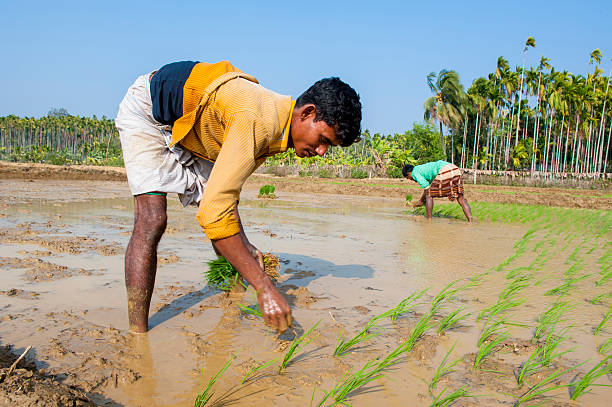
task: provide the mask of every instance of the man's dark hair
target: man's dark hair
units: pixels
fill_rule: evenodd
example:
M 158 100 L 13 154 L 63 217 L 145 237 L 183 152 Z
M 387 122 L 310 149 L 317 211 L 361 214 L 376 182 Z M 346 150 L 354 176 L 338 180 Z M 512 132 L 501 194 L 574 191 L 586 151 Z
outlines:
M 335 128 L 336 132 L 336 136 L 341 146 L 345 147 L 349 146 L 360 139 L 361 129 L 360 125 L 362 116 L 361 110 L 362 108 L 359 96 L 353 88 L 336 77 L 321 79 L 315 83 L 297 98 L 296 103 L 296 107 L 300 107 L 310 103 L 316 105 L 316 112 L 315 121 L 323 120 L 328 126 Z
M 412 172 L 414 167 L 414 166 L 409 164 L 405 164 L 402 170 L 403 177 L 407 177 L 408 173 Z

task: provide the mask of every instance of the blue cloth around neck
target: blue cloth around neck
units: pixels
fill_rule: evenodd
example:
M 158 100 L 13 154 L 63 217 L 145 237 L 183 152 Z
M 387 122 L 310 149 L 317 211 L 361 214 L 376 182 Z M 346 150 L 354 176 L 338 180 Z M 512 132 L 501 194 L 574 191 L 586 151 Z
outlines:
M 173 125 L 174 122 L 183 115 L 183 89 L 186 82 L 194 67 L 198 62 L 192 61 L 182 61 L 168 64 L 160 68 L 154 75 L 151 80 L 150 85 L 153 117 L 160 123 L 167 125 Z

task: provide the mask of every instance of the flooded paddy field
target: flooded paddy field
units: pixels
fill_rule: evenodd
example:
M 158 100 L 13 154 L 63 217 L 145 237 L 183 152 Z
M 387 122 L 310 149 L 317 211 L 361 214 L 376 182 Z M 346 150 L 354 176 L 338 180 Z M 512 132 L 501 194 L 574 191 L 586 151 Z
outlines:
M 228 295 L 207 287 L 203 274 L 207 261 L 217 257 L 195 219 L 196 208 L 182 208 L 176 197 L 168 197 L 168 227 L 159 247 L 157 276 L 148 335 L 133 335 L 127 331 L 127 307 L 123 276 L 123 254 L 131 233 L 133 205 L 126 183 L 106 181 L 0 180 L 0 345 L 12 345 L 11 353 L 21 354 L 27 346 L 33 346 L 25 360 L 36 364 L 40 377 L 52 378 L 80 393 L 65 396 L 77 406 L 79 397 L 103 406 L 192 406 L 197 395 L 229 359 L 232 363 L 214 385 L 213 405 L 286 406 L 330 405 L 340 400 L 355 406 L 440 406 L 452 396 L 457 406 L 510 406 L 514 405 L 607 406 L 612 395 L 612 384 L 609 358 L 612 353 L 612 273 L 611 214 L 609 210 L 547 207 L 474 201 L 466 188 L 476 221 L 471 226 L 458 217 L 459 205 L 436 201 L 437 216 L 430 223 L 406 208 L 402 198 L 356 195 L 315 194 L 277 186 L 275 200 L 258 200 L 256 184 L 244 189 L 240 206 L 246 232 L 258 249 L 277 255 L 281 266 L 277 285 L 291 303 L 295 326 L 280 336 L 263 325 L 262 319 L 245 314 L 237 305 L 253 306 L 256 302 L 253 290 Z M 6 373 L 0 373 L 0 396 L 18 405 L 29 405 L 9 397 L 31 401 L 43 390 L 10 388 Z M 278 365 L 293 342 L 315 326 L 302 346 L 280 375 Z M 609 207 L 611 198 L 603 194 L 597 198 Z M 342 389 L 352 379 L 363 386 Z M 18 368 L 13 374 L 27 375 L 27 371 Z

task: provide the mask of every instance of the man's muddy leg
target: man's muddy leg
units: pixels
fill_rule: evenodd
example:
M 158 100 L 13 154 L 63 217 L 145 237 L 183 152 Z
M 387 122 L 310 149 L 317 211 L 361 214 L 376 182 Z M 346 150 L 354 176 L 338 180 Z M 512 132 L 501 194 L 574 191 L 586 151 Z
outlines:
M 127 248 L 125 258 L 125 275 L 128 303 L 128 313 L 130 332 L 142 333 L 148 331 L 148 322 L 149 308 L 155 280 L 157 261 L 157 246 L 165 230 L 167 221 L 166 209 L 167 204 L 165 195 L 136 195 L 134 199 L 134 229 Z
M 471 223 L 473 219 L 472 216 L 471 209 L 466 199 L 465 199 L 463 194 L 459 194 L 457 198 L 457 203 L 461 206 L 465 216 L 466 216 L 467 221 Z

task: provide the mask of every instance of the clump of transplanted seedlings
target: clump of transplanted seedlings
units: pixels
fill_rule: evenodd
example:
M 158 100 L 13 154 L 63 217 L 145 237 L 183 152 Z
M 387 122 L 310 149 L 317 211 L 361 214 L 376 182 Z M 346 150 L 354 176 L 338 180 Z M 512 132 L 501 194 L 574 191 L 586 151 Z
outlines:
M 581 365 L 580 364 L 562 371 L 557 371 L 552 373 L 538 383 L 532 386 L 515 401 L 514 407 L 518 407 L 523 405 L 526 403 L 530 403 L 543 398 L 546 397 L 546 394 L 561 388 L 568 387 L 568 384 L 553 384 L 563 375 Z M 542 403 L 537 404 L 541 405 Z
M 599 386 L 612 387 L 612 385 L 602 385 L 594 384 L 594 381 L 601 377 L 612 373 L 612 365 L 609 361 L 612 357 L 612 355 L 608 355 L 589 371 L 583 375 L 580 379 L 571 383 L 570 387 L 571 399 L 575 400 L 582 395 L 591 391 L 592 386 Z
M 462 387 L 446 395 L 445 396 L 446 388 L 445 388 L 438 394 L 430 405 L 430 407 L 447 407 L 455 403 L 456 400 L 463 397 L 474 397 L 468 393 L 468 386 L 462 386 Z
M 446 331 L 455 327 L 463 320 L 473 313 L 460 314 L 463 309 L 463 305 L 442 319 L 439 323 L 437 331 L 441 336 Z
M 218 372 L 210 379 L 208 384 L 206 388 L 200 393 L 198 395 L 195 400 L 194 407 L 202 407 L 206 405 L 214 395 L 214 391 L 211 391 L 212 387 L 219 378 L 230 366 L 232 362 L 236 358 L 233 355 Z M 204 369 L 202 369 L 202 378 L 204 374 Z
M 329 406 L 340 405 L 350 406 L 346 401 L 350 394 L 350 393 L 367 384 L 383 376 L 382 370 L 385 366 L 382 366 L 374 360 L 375 361 L 369 361 L 358 371 L 350 375 L 350 370 L 337 382 L 329 392 L 323 391 L 325 395 L 316 406 L 321 407 L 330 398 L 334 401 Z M 314 398 L 314 391 L 313 393 L 313 400 Z
M 279 360 L 279 358 L 275 358 L 273 359 L 263 363 L 254 365 L 250 370 L 246 373 L 241 382 L 241 384 L 243 384 L 248 380 L 253 377 L 254 374 L 269 366 L 270 366 Z
M 510 334 L 505 329 L 506 321 L 500 320 L 494 321 L 488 320 L 483 329 L 479 338 L 478 343 L 479 348 L 472 367 L 475 369 L 479 368 L 486 358 L 491 354 L 492 354 L 496 347 L 510 338 Z
M 611 305 L 608 311 L 598 326 L 595 328 L 594 333 L 596 335 L 598 335 L 600 331 L 604 328 L 605 324 L 612 318 L 612 305 Z
M 335 356 L 343 356 L 348 350 L 357 345 L 373 338 L 381 334 L 379 331 L 372 331 L 373 329 L 380 320 L 381 316 L 373 317 L 360 332 L 350 339 L 344 339 L 340 333 L 337 342 L 336 347 L 333 354 Z
M 434 397 L 433 393 L 442 377 L 446 376 L 450 374 L 455 371 L 453 368 L 455 366 L 459 363 L 463 361 L 463 357 L 449 363 L 447 363 L 448 359 L 456 344 L 456 341 L 449 350 L 444 357 L 442 361 L 436 370 L 432 379 L 428 386 L 430 394 Z
M 441 309 L 444 301 L 450 301 L 455 295 L 458 292 L 467 287 L 466 286 L 462 287 L 452 288 L 454 286 L 460 281 L 456 280 L 451 282 L 434 297 L 431 304 L 430 309 L 432 316 Z
M 591 274 L 586 275 L 574 278 L 567 278 L 563 284 L 546 292 L 545 295 L 561 295 L 568 294 L 570 290 L 574 289 L 576 288 L 575 283 L 591 276 Z
M 258 198 L 271 199 L 275 199 L 276 197 L 274 193 L 276 188 L 272 185 L 265 185 L 260 188 Z
M 610 338 L 609 338 L 599 347 L 598 352 L 605 355 L 610 354 L 612 351 L 612 337 Z
M 500 299 L 494 304 L 487 308 L 483 310 L 478 314 L 477 321 L 479 321 L 486 318 L 490 319 L 499 315 L 513 308 L 515 308 L 523 304 L 525 301 L 524 299 L 520 300 L 516 300 L 512 298 L 507 298 L 505 299 Z
M 415 302 L 421 297 L 430 289 L 428 288 L 416 293 L 415 293 L 404 299 L 395 307 L 387 312 L 393 322 L 395 322 L 400 315 L 405 313 L 416 307 L 418 304 Z
M 301 337 L 294 339 L 294 340 L 285 353 L 281 362 L 278 370 L 279 374 L 282 374 L 298 352 L 304 347 L 315 339 L 315 337 L 310 337 L 310 335 L 315 328 L 319 325 L 320 321 L 319 321 L 305 333 Z
M 537 322 L 538 324 L 535 329 L 532 341 L 533 342 L 540 340 L 553 331 L 556 325 L 561 321 L 564 314 L 574 307 L 568 302 L 555 302 L 550 308 L 539 315 Z
M 261 311 L 257 305 L 249 307 L 245 306 L 241 304 L 238 304 L 238 306 L 245 314 L 261 318 L 263 318 L 263 315 Z
M 610 293 L 604 293 L 596 296 L 590 300 L 591 303 L 596 305 L 600 305 L 604 304 L 609 301 L 612 297 L 612 292 L 608 292 Z

